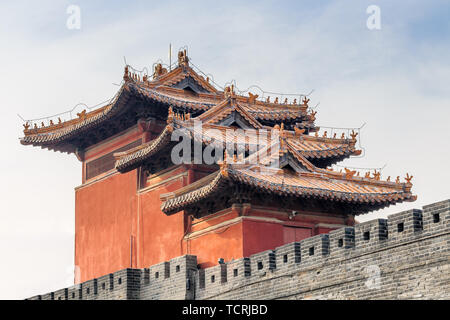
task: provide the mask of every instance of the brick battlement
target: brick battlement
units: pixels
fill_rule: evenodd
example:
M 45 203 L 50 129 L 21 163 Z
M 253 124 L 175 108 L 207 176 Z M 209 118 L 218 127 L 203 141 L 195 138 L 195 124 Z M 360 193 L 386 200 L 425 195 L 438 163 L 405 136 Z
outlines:
M 450 299 L 450 250 L 450 199 L 425 206 L 420 210 L 414 209 L 391 215 L 386 219 L 378 219 L 339 229 L 266 251 L 204 269 L 198 269 L 196 256 L 186 255 L 142 269 L 125 269 L 80 284 L 43 295 L 35 296 L 29 299 L 57 300 L 144 299 Z

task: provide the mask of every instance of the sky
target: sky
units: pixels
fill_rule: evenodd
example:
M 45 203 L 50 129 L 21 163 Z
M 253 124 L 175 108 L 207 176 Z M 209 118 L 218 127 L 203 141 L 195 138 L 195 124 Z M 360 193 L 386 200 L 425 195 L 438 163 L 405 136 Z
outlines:
M 336 1 L 315 0 L 307 1 L 167 1 L 41 1 L 13 1 L 0 3 L 0 108 L 2 145 L 0 163 L 1 182 L 0 187 L 0 299 L 20 299 L 70 286 L 73 282 L 74 244 L 74 188 L 81 184 L 81 165 L 75 156 L 21 145 L 18 140 L 23 134 L 22 120 L 44 117 L 70 110 L 80 103 L 93 106 L 110 98 L 118 91 L 125 62 L 138 69 L 149 68 L 159 59 L 168 64 L 169 42 L 173 46 L 175 56 L 178 48 L 187 47 L 191 61 L 221 85 L 234 80 L 239 91 L 256 84 L 267 91 L 287 93 L 312 93 L 310 105 L 317 106 L 316 125 L 326 127 L 359 127 L 365 124 L 359 137 L 365 156 L 347 159 L 341 165 L 357 167 L 384 167 L 381 178 L 413 175 L 413 193 L 418 195 L 417 202 L 401 204 L 360 216 L 359 221 L 385 217 L 389 214 L 450 198 L 448 160 L 450 156 L 449 140 L 450 96 L 450 2 L 445 0 L 415 1 L 348 0 Z M 74 12 L 66 12 L 71 5 L 79 6 L 80 29 L 68 28 L 68 21 Z M 373 4 L 379 8 L 379 28 L 368 28 L 367 21 L 374 13 L 366 9 Z M 78 112 L 84 108 L 79 106 L 74 110 Z

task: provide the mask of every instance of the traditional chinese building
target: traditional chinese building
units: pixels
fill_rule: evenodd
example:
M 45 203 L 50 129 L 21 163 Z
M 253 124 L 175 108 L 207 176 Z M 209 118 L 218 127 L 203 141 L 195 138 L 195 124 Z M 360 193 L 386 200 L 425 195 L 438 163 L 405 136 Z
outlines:
M 354 170 L 334 171 L 329 166 L 362 152 L 356 149 L 357 133 L 328 136 L 326 131 L 319 137 L 319 129 L 315 124 L 315 114 L 308 105 L 309 99 L 293 100 L 265 97 L 261 99 L 255 94 L 239 95 L 232 85 L 220 90 L 209 80 L 191 67 L 185 51 L 180 51 L 176 67 L 168 70 L 157 64 L 151 76 L 135 74 L 126 66 L 121 88 L 110 104 L 90 112 L 81 111 L 76 119 L 65 121 L 54 119 L 42 124 L 26 123 L 22 143 L 61 152 L 74 153 L 82 164 L 82 184 L 75 188 L 75 264 L 79 267 L 80 277 L 75 280 L 81 282 L 125 268 L 143 268 L 186 254 L 196 255 L 201 268 L 217 264 L 219 259 L 236 259 L 355 223 L 355 216 L 405 201 L 413 201 L 417 198 L 411 192 L 411 178 L 408 174 L 405 181 L 381 181 L 379 171 L 361 176 Z M 175 164 L 172 155 L 182 139 L 189 139 L 191 148 L 189 152 L 183 151 L 182 157 L 194 161 Z M 208 152 L 217 160 L 212 163 L 195 160 L 197 155 Z M 226 139 L 230 131 L 234 134 L 232 140 Z M 230 150 L 224 153 L 215 150 Z

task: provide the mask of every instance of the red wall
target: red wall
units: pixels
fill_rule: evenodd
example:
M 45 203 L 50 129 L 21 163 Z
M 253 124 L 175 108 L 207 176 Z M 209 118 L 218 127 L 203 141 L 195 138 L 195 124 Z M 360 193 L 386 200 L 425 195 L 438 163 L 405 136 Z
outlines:
M 243 257 L 242 223 L 238 223 L 231 226 L 224 227 L 205 234 L 197 238 L 185 242 L 186 252 L 193 255 L 196 255 L 198 263 L 202 268 L 213 266 L 217 264 L 219 258 L 222 258 L 226 261 Z
M 76 189 L 75 250 L 75 263 L 79 268 L 80 273 L 75 282 L 81 282 L 125 268 L 144 268 L 186 254 L 196 255 L 202 268 L 216 265 L 219 258 L 229 261 L 270 249 L 320 233 L 327 232 L 344 224 L 350 224 L 354 221 L 329 215 L 305 212 L 289 219 L 288 212 L 281 209 L 260 208 L 248 205 L 236 206 L 202 218 L 191 220 L 183 211 L 167 217 L 160 209 L 162 194 L 174 191 L 195 181 L 209 173 L 211 169 L 201 166 L 179 166 L 164 170 L 147 178 L 142 175 L 140 169 L 123 174 L 118 173 L 113 170 L 88 181 Z M 127 133 L 92 148 L 86 154 L 86 158 L 93 159 L 135 140 L 140 135 L 136 128 Z
M 140 257 L 138 260 L 138 267 L 146 267 L 184 254 L 182 250 L 182 239 L 185 228 L 185 221 L 183 212 L 168 216 L 162 212 L 160 208 L 161 204 L 160 195 L 166 193 L 174 191 L 186 185 L 188 181 L 188 177 L 185 167 L 180 167 L 174 170 L 171 170 L 163 175 L 151 179 L 149 184 L 150 190 L 143 190 L 139 197 L 140 214 L 139 225 L 140 234 L 139 249 Z M 152 188 L 152 186 L 160 184 L 158 187 Z
M 76 189 L 75 222 L 75 265 L 79 267 L 80 277 L 77 281 L 81 282 L 113 272 L 130 266 L 130 238 L 132 234 L 133 217 L 131 213 L 136 211 L 136 171 L 125 174 L 116 174 L 96 183 Z

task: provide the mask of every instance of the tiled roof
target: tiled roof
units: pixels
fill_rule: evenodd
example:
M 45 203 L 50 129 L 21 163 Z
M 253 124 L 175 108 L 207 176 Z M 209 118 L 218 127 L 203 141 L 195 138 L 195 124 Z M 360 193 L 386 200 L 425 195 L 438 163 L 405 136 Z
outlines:
M 204 114 L 199 117 L 187 120 L 173 119 L 171 124 L 155 139 L 134 149 L 131 149 L 119 156 L 116 165 L 116 169 L 121 172 L 125 172 L 134 169 L 136 165 L 141 164 L 151 157 L 171 141 L 169 133 L 176 129 L 181 129 L 180 133 L 189 135 L 190 138 L 205 145 L 216 143 L 224 147 L 230 128 L 225 126 L 214 125 L 207 123 L 198 128 L 194 125 L 197 118 L 201 118 Z M 347 157 L 353 154 L 359 154 L 355 147 L 356 140 L 348 139 L 342 139 L 320 138 L 304 135 L 296 136 L 295 133 L 285 130 L 286 140 L 289 145 L 307 159 L 324 158 L 331 158 L 337 155 Z M 246 149 L 253 145 L 258 145 L 261 149 L 266 142 L 266 138 L 259 138 L 260 131 L 256 130 L 245 131 L 245 136 L 242 136 L 242 130 L 234 131 L 236 135 L 236 142 L 245 144 Z M 270 140 L 271 130 L 270 130 L 264 132 Z M 279 136 L 279 131 L 275 133 Z
M 149 82 L 152 87 L 157 86 L 162 86 L 171 87 L 185 79 L 190 78 L 194 79 L 194 81 L 208 92 L 213 93 L 218 93 L 217 89 L 200 75 L 196 73 L 193 69 L 188 66 L 178 67 L 174 69 L 169 72 L 157 77 L 153 81 Z
M 300 151 L 302 155 L 309 159 L 319 159 L 323 158 L 336 157 L 354 155 L 359 155 L 361 150 L 356 150 L 355 143 L 356 145 L 356 140 L 350 139 L 322 138 L 315 137 L 306 135 L 303 135 L 301 139 L 289 138 L 288 141 L 293 145 L 296 150 Z
M 288 170 L 269 168 L 263 165 L 231 164 L 222 165 L 221 169 L 202 180 L 203 187 L 194 188 L 190 185 L 180 189 L 162 198 L 163 202 L 160 209 L 167 214 L 173 214 L 207 198 L 230 187 L 230 182 L 250 186 L 264 193 L 270 193 L 280 196 L 287 196 L 323 199 L 348 203 L 384 206 L 403 201 L 414 201 L 417 197 L 411 194 L 411 184 L 375 180 L 371 178 L 349 177 L 344 174 L 316 168 L 309 163 L 307 172 L 293 172 Z M 309 162 L 301 156 L 297 154 L 304 164 Z
M 221 121 L 229 116 L 232 112 L 236 112 L 240 114 L 245 120 L 247 120 L 254 129 L 260 129 L 263 127 L 259 121 L 249 112 L 240 105 L 231 99 L 226 99 L 196 118 L 201 121 L 205 124 L 217 124 Z
M 124 83 L 112 102 L 106 106 L 91 112 L 81 112 L 78 118 L 69 121 L 42 127 L 27 127 L 24 131 L 25 136 L 20 140 L 23 145 L 48 146 L 66 142 L 78 134 L 94 129 L 100 126 L 105 121 L 121 114 L 126 108 L 130 107 L 127 103 L 132 97 L 150 105 L 156 102 L 162 103 L 187 113 L 191 112 L 202 113 L 222 104 L 227 101 L 223 92 L 217 90 L 193 70 L 188 67 L 179 67 L 157 78 L 153 81 L 142 80 L 136 76 L 126 75 Z M 290 105 L 271 103 L 265 103 L 261 101 L 254 101 L 250 104 L 248 97 L 236 95 L 235 99 L 241 113 L 251 122 L 255 124 L 260 120 L 273 121 L 285 121 L 298 119 L 298 127 L 314 128 L 314 120 L 307 114 L 305 105 Z M 188 76 L 194 78 L 203 87 L 209 91 L 196 94 L 188 94 L 185 90 L 168 86 Z M 76 146 L 69 146 L 69 149 L 75 149 Z

